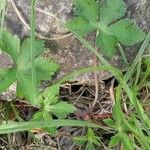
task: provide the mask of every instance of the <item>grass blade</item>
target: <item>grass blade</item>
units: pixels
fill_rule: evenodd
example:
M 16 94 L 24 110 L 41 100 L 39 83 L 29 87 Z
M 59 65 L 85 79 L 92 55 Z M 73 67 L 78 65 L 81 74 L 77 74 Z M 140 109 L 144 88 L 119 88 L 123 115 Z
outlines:
M 37 121 L 21 122 L 11 122 L 7 124 L 0 125 L 0 134 L 5 134 L 17 132 L 21 131 L 25 131 L 37 128 L 54 127 L 68 126 L 72 126 L 85 127 L 85 126 L 88 127 L 99 127 L 99 126 L 91 122 L 82 121 L 76 120 L 61 120 L 57 119 L 59 120 L 45 121 Z

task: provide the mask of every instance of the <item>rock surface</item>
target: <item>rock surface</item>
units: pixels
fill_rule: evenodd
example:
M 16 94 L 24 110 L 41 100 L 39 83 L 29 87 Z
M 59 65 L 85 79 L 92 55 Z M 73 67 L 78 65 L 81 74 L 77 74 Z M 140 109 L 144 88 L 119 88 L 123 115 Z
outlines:
M 72 36 L 59 40 L 51 41 L 46 41 L 48 51 L 44 54 L 48 57 L 54 58 L 61 65 L 61 69 L 58 75 L 58 78 L 62 77 L 65 74 L 70 72 L 76 68 L 79 68 L 87 66 L 93 66 L 93 55 L 81 45 L 79 41 Z M 5 20 L 5 24 L 13 33 L 18 35 L 20 38 L 24 38 L 24 37 L 29 35 L 29 31 L 26 26 L 22 23 L 16 14 L 12 6 L 11 1 L 15 1 L 16 4 L 22 17 L 29 23 L 30 7 L 30 0 L 8 0 L 6 19 Z M 150 28 L 150 0 L 125 0 L 128 7 L 127 11 L 126 16 L 131 18 L 135 20 L 142 29 L 147 33 Z M 73 0 L 42 0 L 38 1 L 36 7 L 41 9 L 45 12 L 49 12 L 55 15 L 63 21 L 65 21 L 73 17 Z M 49 37 L 54 34 L 66 34 L 67 32 L 57 20 L 52 17 L 39 12 L 37 12 L 36 17 L 36 23 L 37 23 L 36 27 L 40 34 L 44 36 Z M 126 54 L 128 58 L 131 62 L 135 55 L 138 51 L 139 46 L 137 45 L 136 47 L 126 48 Z M 110 63 L 121 68 L 125 67 L 124 66 L 119 55 L 111 59 Z M 5 67 L 12 63 L 4 56 L 0 55 L 0 67 Z M 90 74 L 86 74 L 88 75 L 84 75 L 77 79 L 78 80 L 90 81 L 94 77 Z M 100 80 L 104 80 L 111 76 L 110 74 L 104 72 L 100 72 L 99 75 Z
M 69 36 L 69 37 L 60 40 L 52 41 L 47 41 L 48 49 L 47 55 L 57 60 L 61 65 L 61 71 L 59 77 L 63 76 L 65 73 L 69 72 L 75 68 L 78 68 L 87 66 L 91 66 L 93 63 L 93 55 L 89 53 L 90 52 L 83 47 L 82 46 L 79 41 L 75 40 L 73 36 Z M 150 1 L 148 0 L 124 0 L 127 4 L 128 8 L 127 13 L 126 15 L 131 18 L 135 19 L 139 26 L 147 32 L 150 28 Z M 42 1 L 38 1 L 36 7 L 41 9 L 46 12 L 49 12 L 55 15 L 63 21 L 65 21 L 73 17 L 73 0 L 40 0 Z M 42 34 L 47 37 L 49 37 L 54 34 L 64 34 L 66 33 L 66 29 L 64 29 L 62 25 L 55 19 L 54 18 L 39 12 L 37 12 L 36 17 L 36 23 L 37 23 L 36 27 L 38 31 Z M 8 2 L 6 22 L 6 24 L 14 33 L 18 35 L 22 38 L 26 36 L 28 36 L 29 32 L 25 25 L 24 26 L 15 13 L 15 12 L 10 2 Z M 16 5 L 17 5 L 22 16 L 24 18 L 29 22 L 30 8 L 30 0 L 15 0 Z M 119 56 L 116 56 L 110 61 L 112 65 L 119 66 L 122 68 L 123 66 L 122 62 Z M 127 52 L 128 59 L 132 58 L 137 51 L 137 49 L 132 51 L 130 50 L 134 48 L 129 48 L 128 47 Z M 99 78 L 103 79 L 105 76 L 102 72 L 102 77 Z

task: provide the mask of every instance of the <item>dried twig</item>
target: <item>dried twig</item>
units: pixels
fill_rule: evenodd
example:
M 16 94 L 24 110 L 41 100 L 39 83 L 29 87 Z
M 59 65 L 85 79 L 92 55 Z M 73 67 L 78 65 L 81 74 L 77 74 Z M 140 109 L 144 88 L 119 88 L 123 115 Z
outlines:
M 111 84 L 109 89 L 110 97 L 113 103 L 113 106 L 115 104 L 115 100 L 114 91 L 114 86 L 115 78 L 114 78 L 111 80 Z

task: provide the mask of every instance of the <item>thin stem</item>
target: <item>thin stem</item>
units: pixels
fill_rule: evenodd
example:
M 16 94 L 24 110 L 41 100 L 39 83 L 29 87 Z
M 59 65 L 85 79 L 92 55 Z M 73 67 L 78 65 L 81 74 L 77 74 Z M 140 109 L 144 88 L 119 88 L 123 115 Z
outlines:
M 33 91 L 32 91 L 33 93 L 33 103 L 36 104 L 36 87 L 35 89 L 36 85 L 36 76 L 35 65 L 34 61 L 35 57 L 35 7 L 34 9 L 35 5 L 35 0 L 32 0 L 31 3 L 31 20 L 30 18 L 31 30 L 30 34 L 31 40 L 30 54 L 31 64 L 31 82 L 32 82 L 31 84 L 33 88 L 32 87 Z
M 117 45 L 120 53 L 127 68 L 128 66 L 129 68 L 129 64 L 123 49 L 119 43 L 118 45 Z
M 134 86 L 138 86 L 136 85 L 138 84 L 141 72 L 141 59 L 140 57 L 137 67 L 136 76 L 134 84 Z
M 4 0 L 0 3 L 2 3 L 1 6 L 0 10 L 1 12 L 1 19 L 0 32 L 0 41 L 2 37 L 2 33 L 4 22 L 5 14 L 6 4 L 6 0 Z
M 94 73 L 95 87 L 95 96 L 94 100 L 92 104 L 93 109 L 96 103 L 97 103 L 98 97 L 99 88 L 98 79 L 98 73 L 96 72 Z M 94 61 L 94 66 L 97 66 L 98 64 L 96 55 L 94 53 L 94 59 L 93 57 Z M 99 34 L 99 30 L 98 29 L 96 33 L 96 37 L 95 40 Z M 96 39 L 95 41 L 95 46 L 96 44 Z
M 92 44 L 82 38 L 82 36 L 81 36 L 73 30 L 72 29 L 68 27 L 64 24 L 65 27 L 72 32 L 75 36 L 84 46 L 85 47 L 91 51 L 91 52 L 95 54 L 102 64 L 103 65 L 108 67 L 112 67 L 105 58 L 104 59 L 100 53 L 98 53 L 98 51 L 94 48 L 92 48 L 94 47 L 90 45 Z

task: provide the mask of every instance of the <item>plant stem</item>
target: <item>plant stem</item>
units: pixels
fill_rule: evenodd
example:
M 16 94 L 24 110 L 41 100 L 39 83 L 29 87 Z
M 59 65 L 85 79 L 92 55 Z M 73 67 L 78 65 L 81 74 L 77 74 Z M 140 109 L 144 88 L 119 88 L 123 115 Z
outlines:
M 129 68 L 129 64 L 123 49 L 119 43 L 118 45 L 117 45 L 120 53 L 127 68 L 128 66 Z
M 33 91 L 32 90 L 33 94 L 33 104 L 36 104 L 36 76 L 35 65 L 34 61 L 35 57 L 35 0 L 32 0 L 31 3 L 31 17 L 30 21 L 31 29 L 30 33 L 31 41 L 30 53 L 31 65 L 31 83 L 32 81 L 31 85 L 33 88 L 32 87 Z
M 1 12 L 1 16 L 0 20 L 1 18 L 1 22 L 0 25 L 1 23 L 0 28 L 0 41 L 2 37 L 2 32 L 4 23 L 5 13 L 6 4 L 6 0 L 4 0 L 0 3 L 3 3 L 1 5 L 0 12 L 1 10 L 0 14 Z
M 93 109 L 95 105 L 96 104 L 98 99 L 99 85 L 98 82 L 99 84 L 98 77 L 98 73 L 96 72 L 94 72 L 95 88 L 95 97 L 93 103 L 92 101 L 92 105 Z M 95 67 L 99 64 L 98 63 L 96 55 L 94 53 L 94 56 L 93 61 L 94 59 L 93 63 Z M 97 30 L 95 40 L 99 34 L 99 30 Z M 96 39 L 95 41 L 95 46 L 96 44 Z

